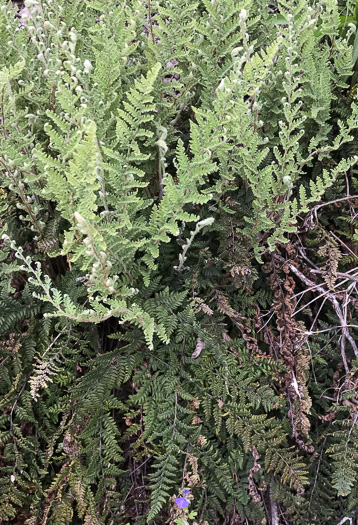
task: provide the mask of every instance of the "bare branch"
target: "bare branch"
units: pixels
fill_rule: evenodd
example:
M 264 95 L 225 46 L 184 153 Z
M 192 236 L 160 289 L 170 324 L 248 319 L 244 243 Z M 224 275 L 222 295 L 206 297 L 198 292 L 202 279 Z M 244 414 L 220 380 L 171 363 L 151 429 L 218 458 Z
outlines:
M 358 349 L 356 344 L 349 332 L 346 321 L 343 315 L 340 304 L 334 294 L 324 289 L 322 285 L 317 285 L 296 268 L 296 266 L 289 261 L 287 261 L 281 256 L 275 253 L 275 258 L 283 264 L 287 265 L 294 274 L 305 284 L 310 287 L 315 286 L 317 291 L 318 291 L 330 300 L 337 315 L 339 319 L 342 328 L 341 345 L 341 354 L 346 373 L 349 374 L 349 369 L 346 356 L 345 349 L 345 345 L 347 339 L 351 345 L 354 352 L 357 357 L 358 355 Z

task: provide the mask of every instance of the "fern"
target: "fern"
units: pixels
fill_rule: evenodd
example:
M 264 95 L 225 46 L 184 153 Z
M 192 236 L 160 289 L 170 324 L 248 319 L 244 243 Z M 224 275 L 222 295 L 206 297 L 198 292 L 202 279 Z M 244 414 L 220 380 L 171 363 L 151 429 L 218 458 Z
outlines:
M 26 16 L 6 0 L 0 0 L 0 227 L 1 233 L 0 278 L 0 454 L 0 519 L 5 522 L 50 525 L 73 523 L 100 524 L 187 522 L 195 518 L 200 523 L 322 523 L 357 518 L 357 429 L 356 421 L 358 300 L 356 296 L 357 113 L 355 65 L 357 13 L 353 2 L 315 1 L 217 0 L 140 2 L 25 0 Z M 190 506 L 181 508 L 177 499 L 183 497 Z

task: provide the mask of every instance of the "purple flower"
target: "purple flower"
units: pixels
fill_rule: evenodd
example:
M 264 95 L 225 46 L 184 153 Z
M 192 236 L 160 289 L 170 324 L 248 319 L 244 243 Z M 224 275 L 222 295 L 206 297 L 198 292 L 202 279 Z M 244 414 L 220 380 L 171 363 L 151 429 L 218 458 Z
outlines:
M 177 507 L 181 509 L 183 508 L 187 508 L 189 505 L 189 501 L 184 497 L 177 497 L 175 501 L 177 505 Z
M 188 497 L 190 492 L 190 490 L 188 489 L 184 489 L 183 492 L 184 497 Z

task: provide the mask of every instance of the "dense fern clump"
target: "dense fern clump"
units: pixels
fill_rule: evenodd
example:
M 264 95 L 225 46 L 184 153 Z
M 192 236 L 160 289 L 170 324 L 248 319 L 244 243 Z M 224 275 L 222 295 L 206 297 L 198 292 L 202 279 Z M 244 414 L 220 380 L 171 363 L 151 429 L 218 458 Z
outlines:
M 357 288 L 358 232 L 358 106 L 357 102 L 358 10 L 355 3 L 330 0 L 196 0 L 127 0 L 27 0 L 23 3 L 0 0 L 0 396 L 0 521 L 33 525 L 221 524 L 320 525 L 358 521 L 358 305 Z

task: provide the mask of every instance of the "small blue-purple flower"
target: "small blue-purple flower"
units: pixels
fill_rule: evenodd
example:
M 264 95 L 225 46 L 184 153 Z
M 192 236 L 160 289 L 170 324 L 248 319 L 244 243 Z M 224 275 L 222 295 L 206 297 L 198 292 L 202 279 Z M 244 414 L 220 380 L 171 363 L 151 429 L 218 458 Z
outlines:
M 181 508 L 186 508 L 188 507 L 190 502 L 184 497 L 178 497 L 177 499 L 176 497 L 175 503 L 176 503 L 178 508 L 183 509 Z
M 190 492 L 190 490 L 188 489 L 184 489 L 183 492 L 184 497 L 188 497 Z

